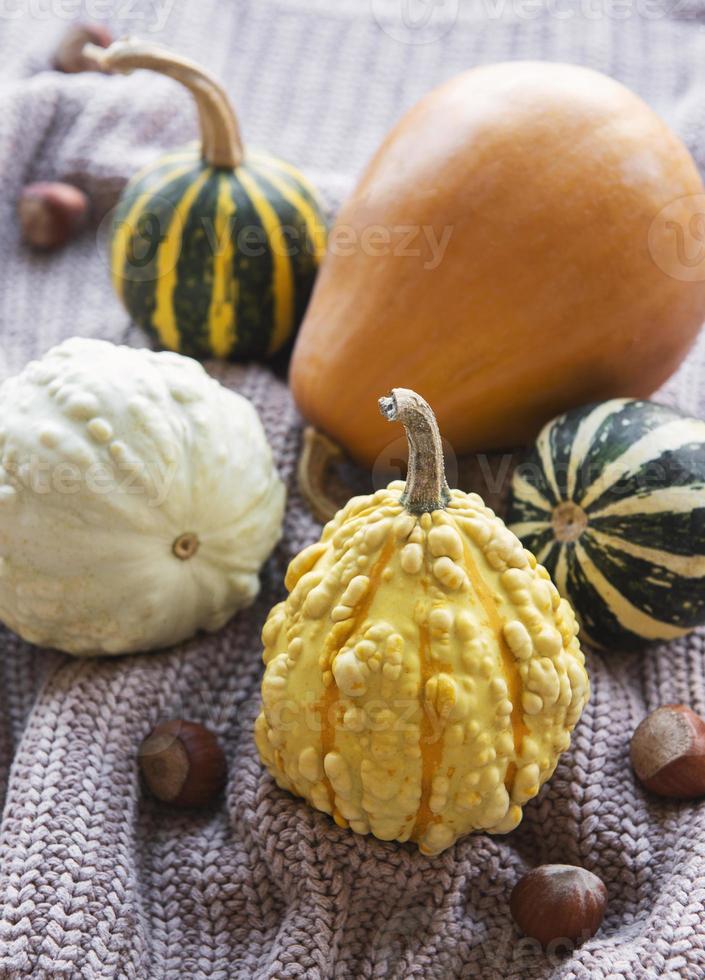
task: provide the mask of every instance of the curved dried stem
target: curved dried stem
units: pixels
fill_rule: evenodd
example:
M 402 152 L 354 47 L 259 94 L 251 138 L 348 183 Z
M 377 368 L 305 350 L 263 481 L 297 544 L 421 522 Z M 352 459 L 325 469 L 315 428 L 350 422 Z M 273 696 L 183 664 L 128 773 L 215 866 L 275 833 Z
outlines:
M 201 133 L 203 158 L 210 166 L 233 169 L 242 162 L 244 152 L 237 119 L 226 93 L 215 77 L 193 61 L 175 54 L 159 44 L 128 38 L 114 42 L 108 49 L 90 43 L 84 46 L 83 53 L 99 69 L 105 72 L 129 73 L 137 69 L 149 69 L 170 77 L 184 85 L 193 95 L 197 106 Z
M 382 413 L 389 421 L 401 421 L 405 428 L 409 447 L 408 469 L 405 489 L 400 499 L 409 513 L 418 514 L 444 509 L 450 501 L 450 493 L 446 480 L 442 446 L 439 429 L 433 411 L 425 400 L 411 389 L 394 388 L 389 397 L 379 398 L 379 405 Z

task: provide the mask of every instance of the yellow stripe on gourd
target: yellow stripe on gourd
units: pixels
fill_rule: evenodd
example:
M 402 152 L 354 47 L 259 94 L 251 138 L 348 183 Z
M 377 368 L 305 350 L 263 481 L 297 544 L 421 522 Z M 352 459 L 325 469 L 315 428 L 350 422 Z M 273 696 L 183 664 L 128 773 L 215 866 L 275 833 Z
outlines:
M 130 184 L 133 185 L 140 182 L 163 167 L 174 164 L 180 164 L 192 161 L 195 166 L 198 160 L 198 156 L 195 145 L 188 148 L 184 147 L 175 151 L 164 154 L 152 161 L 146 165 L 130 178 Z
M 188 187 L 181 199 L 175 207 L 170 224 L 158 252 L 157 261 L 156 305 L 152 320 L 153 325 L 163 345 L 178 352 L 180 346 L 180 337 L 173 307 L 173 293 L 178 281 L 177 267 L 181 249 L 183 229 L 190 209 L 205 183 L 213 174 L 213 169 L 207 168 Z
M 549 556 L 551 551 L 555 544 L 555 539 L 547 541 L 549 542 L 543 546 L 541 550 L 535 553 L 535 557 L 540 564 L 544 564 Z M 518 531 L 514 527 L 511 529 L 521 537 Z
M 567 475 L 567 498 L 572 500 L 576 489 L 578 471 L 580 467 L 585 465 L 587 455 L 600 428 L 607 419 L 628 403 L 629 399 L 613 399 L 598 406 L 585 417 L 579 424 L 571 446 Z
M 537 535 L 543 533 L 551 528 L 551 524 L 547 521 L 543 520 L 541 521 L 529 521 L 513 524 L 511 525 L 511 529 L 514 534 L 522 540 L 531 535 Z M 549 544 L 551 545 L 556 542 L 552 541 Z
M 600 475 L 586 492 L 581 501 L 581 507 L 587 508 L 616 483 L 637 473 L 641 467 L 655 461 L 663 453 L 676 451 L 692 443 L 699 443 L 705 441 L 705 421 L 686 418 L 679 418 L 647 433 L 627 448 L 624 453 L 605 467 Z
M 642 495 L 633 495 L 605 505 L 599 509 L 591 512 L 591 521 L 599 518 L 640 516 L 665 512 L 672 514 L 689 513 L 693 510 L 705 506 L 705 491 L 701 484 L 692 486 L 671 486 L 659 488 Z
M 542 430 L 537 439 L 536 444 L 536 448 L 549 486 L 557 500 L 561 500 L 561 493 L 557 482 L 551 445 L 551 437 L 556 423 L 554 422 Z
M 138 222 L 147 204 L 154 196 L 157 188 L 151 187 L 142 192 L 136 199 L 126 216 L 115 229 L 111 251 L 111 266 L 114 289 L 119 297 L 123 298 L 123 285 L 125 278 L 125 267 L 128 247 L 137 229 Z M 189 172 L 193 164 L 187 164 L 170 171 L 162 176 L 161 186 L 165 187 L 174 180 L 179 178 Z
M 325 250 L 325 229 L 321 220 L 312 207 L 296 190 L 278 177 L 270 168 L 264 175 L 266 180 L 274 186 L 284 199 L 295 208 L 304 220 L 310 240 L 314 247 L 314 255 L 317 261 L 321 259 Z
M 523 476 L 519 472 L 515 472 L 513 480 L 514 493 L 515 499 L 519 500 L 530 505 L 540 511 L 542 510 L 550 513 L 554 509 L 549 502 L 540 492 L 535 485 L 531 483 Z
M 578 541 L 575 548 L 575 557 L 586 580 L 600 596 L 607 607 L 622 628 L 650 640 L 670 640 L 684 635 L 688 630 L 655 619 L 630 603 L 620 591 L 612 585 L 591 561 Z
M 247 153 L 252 161 L 285 173 L 297 182 L 303 188 L 323 211 L 323 203 L 318 191 L 298 169 L 292 165 L 263 151 L 258 150 Z
M 279 219 L 271 204 L 254 178 L 245 172 L 243 168 L 238 168 L 237 177 L 248 196 L 261 222 L 266 234 L 272 258 L 273 274 L 274 327 L 268 350 L 271 354 L 281 347 L 288 337 L 293 323 L 294 313 L 293 301 L 294 297 L 293 270 L 289 257 L 283 252 L 284 239 Z
M 590 533 L 592 538 L 603 552 L 617 551 L 635 558 L 685 578 L 700 578 L 705 576 L 705 555 L 679 555 L 661 550 L 631 543 L 627 540 L 597 530 L 593 528 Z
M 229 175 L 221 174 L 219 178 L 218 195 L 216 204 L 212 294 L 208 317 L 209 341 L 211 350 L 216 357 L 225 358 L 229 355 L 236 343 L 236 317 L 238 290 L 237 280 L 233 273 L 234 250 L 232 218 L 235 214 L 236 208 L 231 191 Z
M 554 574 L 554 582 L 560 594 L 564 597 L 568 596 L 568 573 L 567 550 L 565 546 L 559 548 L 558 558 Z

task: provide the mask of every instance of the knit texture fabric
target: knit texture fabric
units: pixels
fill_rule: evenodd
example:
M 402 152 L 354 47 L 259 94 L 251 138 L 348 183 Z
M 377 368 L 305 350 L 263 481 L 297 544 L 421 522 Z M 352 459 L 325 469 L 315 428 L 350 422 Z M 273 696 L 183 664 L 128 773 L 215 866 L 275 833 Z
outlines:
M 298 495 L 294 476 L 302 426 L 283 380 L 266 366 L 209 365 L 216 377 L 251 398 L 261 415 L 289 493 L 284 538 L 264 570 L 259 600 L 215 636 L 200 637 L 172 651 L 110 660 L 81 660 L 31 647 L 6 631 L 0 634 L 0 789 L 5 797 L 0 840 L 0 976 L 15 978 L 321 978 L 582 978 L 705 977 L 705 805 L 659 802 L 636 787 L 628 761 L 629 735 L 646 712 L 665 702 L 684 702 L 705 713 L 703 634 L 637 655 L 588 654 L 593 694 L 569 750 L 515 832 L 505 838 L 473 834 L 435 858 L 422 857 L 413 847 L 356 836 L 276 787 L 260 765 L 251 737 L 262 670 L 259 633 L 269 608 L 283 597 L 283 575 L 291 557 L 321 533 Z M 641 94 L 680 134 L 705 167 L 705 3 L 701 0 L 553 3 L 489 0 L 420 4 L 413 0 L 219 0 L 135 0 L 112 6 L 114 33 L 153 37 L 204 63 L 222 78 L 237 105 L 245 138 L 299 165 L 323 189 L 331 214 L 390 125 L 429 88 L 472 64 L 526 58 L 579 62 L 616 77 Z M 131 325 L 110 289 L 103 230 L 89 231 L 62 251 L 46 256 L 31 253 L 19 240 L 14 204 L 23 184 L 37 179 L 67 179 L 87 189 L 102 214 L 130 174 L 161 151 L 196 137 L 195 114 L 188 95 L 173 82 L 154 76 L 61 75 L 50 70 L 51 54 L 77 8 L 67 0 L 42 4 L 21 0 L 0 10 L 0 339 L 3 372 L 11 372 L 74 333 L 144 346 L 148 339 Z M 221 737 L 229 764 L 227 796 L 214 810 L 198 815 L 177 813 L 143 797 L 136 772 L 136 747 L 156 721 L 179 716 L 205 722 Z M 507 906 L 512 886 L 525 871 L 542 862 L 576 863 L 599 873 L 609 889 L 609 905 L 602 931 L 578 950 L 544 954 L 514 927 Z M 660 397 L 692 414 L 705 414 L 705 344 L 700 342 Z

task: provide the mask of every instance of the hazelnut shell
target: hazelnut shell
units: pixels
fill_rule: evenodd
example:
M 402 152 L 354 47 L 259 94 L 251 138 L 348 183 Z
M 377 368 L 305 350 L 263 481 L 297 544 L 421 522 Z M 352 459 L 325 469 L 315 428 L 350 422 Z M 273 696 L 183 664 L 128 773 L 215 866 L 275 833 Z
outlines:
M 157 799 L 175 806 L 189 808 L 205 807 L 211 804 L 222 791 L 226 783 L 227 770 L 224 754 L 216 735 L 200 724 L 179 719 L 161 723 L 154 728 L 141 744 L 138 755 L 139 765 L 144 780 L 149 790 Z
M 632 736 L 630 747 L 630 757 L 635 774 L 644 787 L 656 795 L 679 799 L 693 799 L 705 795 L 705 721 L 688 707 L 683 705 L 666 705 L 657 709 L 642 720 Z
M 95 63 L 90 57 L 83 53 L 84 46 L 89 43 L 105 48 L 109 47 L 113 40 L 111 32 L 105 25 L 98 23 L 78 23 L 68 29 L 56 50 L 53 61 L 54 68 L 59 71 L 72 74 L 81 72 L 98 70 Z
M 561 940 L 577 944 L 594 935 L 602 924 L 607 902 L 607 893 L 605 885 L 597 875 L 583 868 L 561 864 L 551 864 L 538 867 L 524 875 L 515 886 L 510 896 L 510 910 L 517 924 L 526 935 L 537 940 L 545 947 L 554 942 Z
M 23 240 L 28 244 L 39 249 L 51 249 L 61 246 L 78 233 L 85 223 L 88 215 L 89 205 L 88 199 L 84 192 L 70 184 L 59 182 L 36 182 L 23 188 L 18 204 L 18 214 Z

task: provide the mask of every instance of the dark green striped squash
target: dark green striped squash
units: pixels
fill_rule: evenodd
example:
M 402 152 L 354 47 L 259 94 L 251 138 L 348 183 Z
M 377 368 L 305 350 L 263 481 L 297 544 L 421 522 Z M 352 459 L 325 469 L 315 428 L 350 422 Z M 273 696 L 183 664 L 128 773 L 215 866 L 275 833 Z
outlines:
M 577 612 L 586 640 L 604 648 L 635 649 L 648 642 L 673 640 L 705 622 L 705 423 L 650 401 L 616 399 L 570 411 L 544 426 L 528 459 L 514 473 L 509 514 L 510 527 L 548 570 L 562 595 L 569 600 Z
M 242 358 L 272 355 L 286 344 L 303 315 L 325 245 L 325 222 L 316 192 L 293 166 L 267 154 L 242 148 L 237 119 L 221 85 L 199 66 L 156 45 L 127 39 L 92 53 L 104 70 L 126 72 L 145 67 L 176 78 L 193 92 L 199 113 L 202 140 L 163 156 L 132 178 L 121 196 L 112 223 L 110 253 L 113 285 L 133 319 L 164 347 L 199 358 Z

